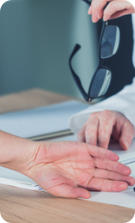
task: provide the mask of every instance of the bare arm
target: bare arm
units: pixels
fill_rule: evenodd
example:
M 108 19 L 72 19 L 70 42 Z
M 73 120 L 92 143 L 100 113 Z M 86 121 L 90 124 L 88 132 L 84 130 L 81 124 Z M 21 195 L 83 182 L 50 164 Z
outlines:
M 30 141 L 14 136 L 8 134 L 0 131 L 0 165 L 20 172 L 31 178 L 36 182 L 44 189 L 50 193 L 56 196 L 79 198 L 77 197 L 90 198 L 90 193 L 87 188 L 94 189 L 102 191 L 121 191 L 127 189 L 128 185 L 133 185 L 135 181 L 130 175 L 130 169 L 123 165 L 118 162 L 118 156 L 111 152 L 95 146 L 91 146 L 83 143 L 71 142 L 34 142 Z

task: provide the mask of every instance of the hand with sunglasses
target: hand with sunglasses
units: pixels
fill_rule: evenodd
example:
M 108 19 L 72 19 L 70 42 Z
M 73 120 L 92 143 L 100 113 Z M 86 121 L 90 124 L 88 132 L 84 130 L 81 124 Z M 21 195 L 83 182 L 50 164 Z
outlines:
M 103 18 L 104 21 L 111 20 L 109 19 L 114 19 L 125 15 L 135 13 L 135 1 L 133 0 L 92 0 L 92 2 L 88 12 L 89 15 L 92 15 L 92 21 L 96 23 L 97 22 L 101 19 Z
M 103 148 L 107 149 L 111 140 L 115 141 L 119 143 L 122 149 L 127 150 L 131 144 L 133 139 L 135 135 L 135 131 L 134 127 L 131 123 L 122 113 L 113 111 L 105 110 L 103 111 L 95 112 L 91 114 L 88 120 L 81 130 L 78 135 L 78 138 L 80 142 L 85 142 L 92 145 L 97 146 L 103 147 Z

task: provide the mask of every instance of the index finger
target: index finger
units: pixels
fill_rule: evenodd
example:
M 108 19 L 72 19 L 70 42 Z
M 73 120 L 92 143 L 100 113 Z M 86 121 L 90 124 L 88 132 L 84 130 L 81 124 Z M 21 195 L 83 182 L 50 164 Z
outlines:
M 111 0 L 93 0 L 91 4 L 91 8 L 92 20 L 94 22 L 96 22 L 103 17 L 104 6 L 105 7 L 107 3 L 108 2 Z M 88 12 L 89 14 L 91 13 L 89 12 Z
M 132 12 L 133 7 L 128 1 L 124 1 L 122 4 L 121 1 L 117 1 L 116 3 L 116 1 L 112 1 L 105 9 L 104 11 L 104 15 L 103 18 L 104 16 L 104 21 L 106 21 L 112 18 L 113 17 L 119 16 L 116 14 L 119 13 L 120 15 L 120 12 L 123 13 L 125 14 L 123 15 L 130 14 L 131 10 Z
M 87 146 L 87 148 L 89 155 L 93 155 L 91 156 L 101 159 L 108 159 L 113 161 L 117 161 L 119 160 L 119 156 L 113 152 L 108 150 L 103 149 L 103 148 L 91 145 L 85 144 L 83 145 Z
M 118 162 L 108 160 L 94 159 L 95 166 L 98 168 L 112 171 L 123 175 L 127 176 L 131 173 L 131 169 L 129 167 L 122 164 Z

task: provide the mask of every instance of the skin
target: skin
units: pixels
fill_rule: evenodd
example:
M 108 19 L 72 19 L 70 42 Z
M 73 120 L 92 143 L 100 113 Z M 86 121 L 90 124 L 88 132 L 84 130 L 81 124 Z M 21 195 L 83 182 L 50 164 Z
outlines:
M 82 143 L 76 142 L 34 142 L 14 136 L 8 134 L 0 131 L 0 165 L 20 172 L 27 176 L 31 178 L 44 189 L 53 195 L 61 197 L 72 198 L 89 198 L 90 194 L 89 190 L 92 189 L 102 191 L 113 191 L 118 192 L 127 189 L 128 185 L 135 185 L 135 179 L 130 176 L 131 172 L 129 168 L 123 165 L 118 162 L 118 156 L 112 152 L 108 150 L 94 146 Z
M 101 19 L 103 19 L 105 21 L 112 19 L 118 18 L 125 15 L 135 13 L 135 9 L 131 3 L 126 0 L 92 0 L 92 2 L 88 12 L 89 15 L 92 15 L 92 21 L 96 23 L 97 22 Z
M 117 192 L 127 189 L 128 185 L 135 185 L 135 179 L 130 176 L 130 169 L 118 162 L 118 156 L 113 153 L 112 152 L 96 146 L 96 145 L 107 148 L 110 140 L 111 134 L 122 145 L 123 149 L 128 149 L 134 135 L 134 129 L 132 125 L 122 114 L 116 112 L 106 111 L 102 113 L 93 113 L 79 134 L 80 142 L 45 142 L 39 143 L 30 141 L 1 132 L 0 133 L 0 166 L 6 167 L 20 172 L 36 181 L 41 187 L 53 195 L 62 197 L 73 198 L 89 198 L 90 194 L 89 190 L 93 189 L 95 190 Z M 134 8 L 129 2 L 122 0 L 114 0 L 110 1 L 102 0 L 93 0 L 89 12 L 92 16 L 93 23 L 102 18 L 106 21 L 110 19 L 119 17 L 123 15 L 129 14 L 134 12 Z M 104 8 L 109 1 L 108 7 Z M 86 142 L 89 144 L 83 143 L 81 142 Z
M 122 148 L 122 149 L 127 150 L 130 146 L 135 135 L 135 131 L 134 127 L 128 119 L 122 114 L 121 113 L 107 110 L 99 112 L 97 112 L 91 114 L 88 120 L 81 130 L 78 135 L 78 138 L 80 142 L 85 142 L 89 144 L 102 147 L 107 149 L 109 145 L 111 138 L 119 143 Z

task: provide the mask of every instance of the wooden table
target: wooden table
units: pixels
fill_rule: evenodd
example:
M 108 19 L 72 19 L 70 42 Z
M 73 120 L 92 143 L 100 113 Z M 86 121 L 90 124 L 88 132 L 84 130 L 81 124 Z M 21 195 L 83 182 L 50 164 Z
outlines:
M 67 199 L 55 198 L 48 194 L 43 192 L 39 192 L 24 190 L 12 187 L 0 185 L 0 211 L 2 215 L 8 222 L 13 223 L 124 223 L 129 221 L 132 217 L 135 212 L 134 210 L 121 207 L 117 206 L 101 204 L 87 201 L 71 199 Z M 32 108 L 66 100 L 70 99 L 69 97 L 63 96 L 49 92 L 37 89 L 35 89 L 28 91 L 19 93 L 0 97 L 0 112 L 5 112 L 17 110 L 21 109 Z

